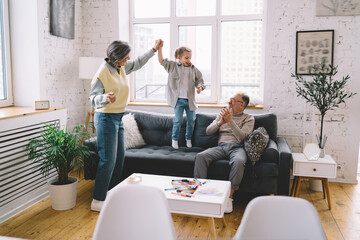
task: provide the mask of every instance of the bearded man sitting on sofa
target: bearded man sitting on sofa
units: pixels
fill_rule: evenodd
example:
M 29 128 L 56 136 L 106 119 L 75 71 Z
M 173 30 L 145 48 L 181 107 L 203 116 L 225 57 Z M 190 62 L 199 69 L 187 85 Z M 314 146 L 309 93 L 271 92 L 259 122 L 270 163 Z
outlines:
M 231 183 L 231 192 L 225 208 L 225 213 L 231 213 L 233 208 L 232 200 L 234 191 L 239 189 L 239 186 L 242 180 L 247 160 L 247 156 L 243 146 L 245 138 L 253 131 L 255 122 L 254 117 L 243 112 L 249 102 L 249 96 L 244 93 L 237 93 L 228 101 L 228 108 L 224 108 L 216 118 L 206 129 L 206 135 L 212 135 L 219 131 L 219 135 L 218 146 L 210 148 L 197 154 L 195 159 L 194 174 L 194 178 L 207 178 L 207 173 L 209 165 L 214 161 L 228 158 L 230 167 L 229 180 Z

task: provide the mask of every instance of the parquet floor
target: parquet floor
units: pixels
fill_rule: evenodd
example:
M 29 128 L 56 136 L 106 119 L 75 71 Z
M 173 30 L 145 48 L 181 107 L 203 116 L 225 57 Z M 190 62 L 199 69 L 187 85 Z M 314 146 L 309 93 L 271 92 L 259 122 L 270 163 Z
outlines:
M 92 192 L 94 181 L 86 180 L 80 180 L 78 188 L 78 193 L 77 204 L 74 209 L 65 211 L 56 211 L 51 208 L 50 198 L 45 199 L 5 222 L 0 225 L 0 235 L 31 239 L 67 239 L 76 240 L 91 239 L 99 213 L 90 211 L 90 204 L 92 197 Z M 332 206 L 332 210 L 328 210 L 328 205 L 321 192 L 315 192 L 309 189 L 309 185 L 306 180 L 301 186 L 299 197 L 309 200 L 317 209 L 327 236 L 329 240 L 355 240 L 359 239 L 360 233 L 360 186 L 352 184 L 334 183 L 330 182 L 330 187 Z M 210 239 L 210 234 L 207 219 L 200 217 L 195 217 L 173 214 L 173 219 L 178 239 Z M 228 223 L 228 227 L 224 228 L 220 219 L 215 219 L 216 228 L 218 239 L 231 239 L 235 234 L 240 222 L 247 203 L 252 199 L 248 196 L 246 197 L 240 197 L 234 204 L 234 211 L 230 214 L 226 214 L 225 218 Z

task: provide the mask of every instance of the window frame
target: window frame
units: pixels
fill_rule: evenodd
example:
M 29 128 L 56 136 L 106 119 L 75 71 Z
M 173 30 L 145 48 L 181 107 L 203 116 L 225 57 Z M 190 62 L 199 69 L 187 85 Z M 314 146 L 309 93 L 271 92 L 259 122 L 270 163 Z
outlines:
M 1 44 L 3 55 L 2 53 L 3 67 L 5 64 L 5 68 L 3 70 L 4 73 L 3 76 L 5 79 L 6 99 L 4 100 L 0 100 L 0 107 L 5 107 L 14 105 L 14 103 L 12 89 L 11 65 L 10 48 L 10 42 L 9 19 L 9 5 L 8 0 L 0 0 L 0 5 L 1 10 L 0 14 L 3 19 L 3 23 L 1 27 L 1 38 L 2 44 Z
M 129 31 L 130 43 L 133 44 L 134 38 L 133 28 L 134 24 L 149 24 L 170 23 L 170 54 L 174 53 L 178 45 L 179 31 L 178 33 L 179 26 L 192 26 L 207 25 L 212 27 L 212 46 L 211 75 L 211 92 L 209 97 L 196 98 L 199 104 L 224 104 L 220 102 L 221 62 L 221 23 L 229 21 L 259 20 L 262 21 L 262 47 L 261 66 L 259 90 L 261 99 L 263 99 L 264 92 L 265 52 L 264 50 L 265 46 L 265 23 L 266 7 L 267 1 L 263 0 L 263 14 L 233 15 L 221 15 L 221 0 L 216 0 L 216 8 L 215 15 L 211 16 L 205 16 L 177 17 L 176 14 L 175 4 L 176 0 L 170 0 L 170 17 L 152 18 L 134 18 L 134 0 L 130 0 L 129 13 Z M 144 99 L 135 99 L 134 92 L 134 75 L 131 73 L 130 90 L 130 102 L 135 103 L 139 103 L 144 102 Z M 146 99 L 146 102 L 159 103 L 166 103 L 166 99 L 162 100 Z M 163 56 L 165 58 L 171 56 Z

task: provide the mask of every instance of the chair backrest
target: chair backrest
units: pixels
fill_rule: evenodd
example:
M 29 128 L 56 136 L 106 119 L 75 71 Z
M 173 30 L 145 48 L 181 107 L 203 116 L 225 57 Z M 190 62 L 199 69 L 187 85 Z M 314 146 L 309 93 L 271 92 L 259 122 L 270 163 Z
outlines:
M 93 239 L 98 240 L 125 239 L 129 240 L 146 239 L 167 240 L 176 239 L 172 218 L 170 214 L 168 203 L 164 193 L 159 188 L 137 184 L 132 185 L 126 185 L 113 188 L 108 194 L 96 224 Z
M 246 239 L 256 239 L 267 240 L 271 239 L 284 240 L 300 239 L 307 240 L 314 239 L 318 240 L 327 239 L 317 212 L 314 206 L 306 200 L 299 198 L 280 196 L 261 196 L 263 197 L 258 197 L 249 202 L 246 208 L 240 225 L 233 239 L 239 240 Z

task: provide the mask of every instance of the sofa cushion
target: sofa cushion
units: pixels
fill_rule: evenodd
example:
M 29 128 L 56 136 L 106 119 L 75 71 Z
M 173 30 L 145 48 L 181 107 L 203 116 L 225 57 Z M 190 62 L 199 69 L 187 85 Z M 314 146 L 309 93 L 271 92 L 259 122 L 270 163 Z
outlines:
M 136 149 L 130 149 L 126 150 L 125 155 L 124 171 L 123 178 L 127 177 L 129 175 L 134 172 L 175 176 L 192 177 L 193 175 L 195 157 L 197 153 L 203 151 L 204 149 L 197 147 L 188 148 L 186 147 L 179 147 L 179 149 L 174 149 L 170 146 L 163 146 L 147 145 L 143 147 Z
M 256 129 L 259 127 L 264 127 L 266 130 L 270 138 L 271 139 L 275 141 L 277 140 L 277 118 L 275 114 L 273 113 L 267 113 L 265 114 L 253 115 L 255 119 L 255 124 L 254 129 Z
M 250 162 L 247 162 L 244 174 L 244 178 L 250 178 L 273 177 L 277 177 L 279 174 L 278 165 L 274 163 L 264 162 L 259 162 L 253 167 L 252 167 Z M 215 161 L 209 166 L 208 173 L 208 177 L 211 179 L 229 180 L 229 175 L 230 169 L 229 160 L 217 160 L 219 161 Z
M 216 115 L 214 114 L 207 114 L 199 113 L 196 115 L 195 128 L 193 134 L 193 146 L 199 147 L 207 149 L 208 148 L 214 147 L 218 145 L 218 140 L 219 136 L 218 131 L 216 134 L 212 135 L 206 135 L 206 129 L 213 121 L 216 117 Z
M 133 114 L 125 114 L 122 119 L 124 127 L 124 135 L 125 149 L 134 148 L 140 147 L 146 145 L 146 144 L 138 128 L 137 122 L 136 122 Z
M 254 166 L 256 162 L 260 160 L 261 156 L 269 141 L 269 136 L 266 131 L 264 127 L 260 127 L 256 129 L 252 132 L 252 133 L 248 135 L 244 142 L 244 148 L 247 154 L 248 158 L 248 159 L 252 164 Z
M 129 111 L 126 111 L 126 113 L 133 113 L 138 124 L 139 129 L 147 145 L 166 146 L 171 146 L 172 137 L 172 133 L 173 119 L 174 115 L 170 114 L 156 114 L 147 112 L 133 110 Z M 179 146 L 185 146 L 185 117 L 184 117 L 179 136 Z

